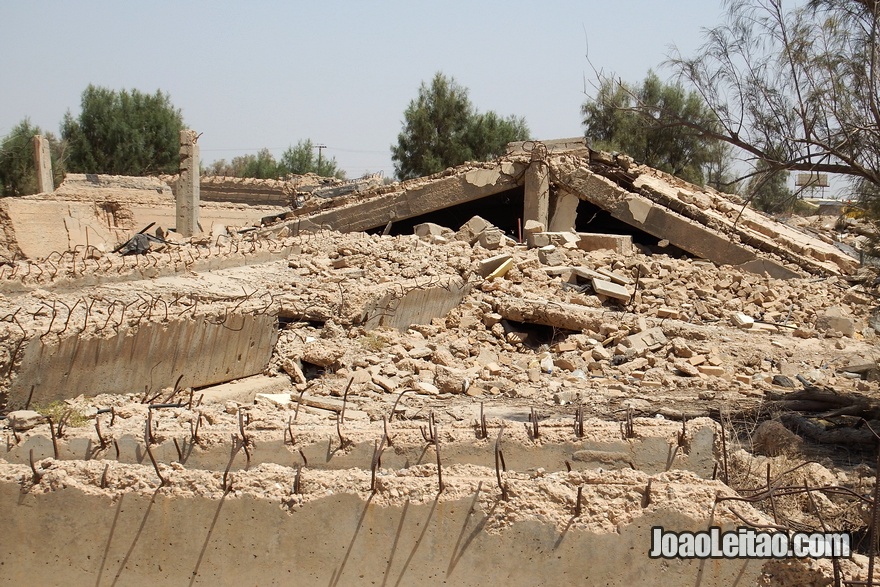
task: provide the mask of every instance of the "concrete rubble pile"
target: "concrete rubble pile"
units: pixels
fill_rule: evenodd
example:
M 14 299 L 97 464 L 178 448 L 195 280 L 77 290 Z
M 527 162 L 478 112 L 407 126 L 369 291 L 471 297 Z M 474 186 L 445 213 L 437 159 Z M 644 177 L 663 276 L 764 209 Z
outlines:
M 825 580 L 833 573 L 828 560 L 655 560 L 647 557 L 653 525 L 684 531 L 774 523 L 765 507 L 740 501 L 736 488 L 760 485 L 764 469 L 784 479 L 802 447 L 768 419 L 752 439 L 721 428 L 725 414 L 759 412 L 766 396 L 809 384 L 874 397 L 878 394 L 876 288 L 854 278 L 862 270 L 833 243 L 754 215 L 719 194 L 699 190 L 624 159 L 581 153 L 581 147 L 549 144 L 545 163 L 554 189 L 547 218 L 523 218 L 522 238 L 483 215 L 450 227 L 426 220 L 397 236 L 361 233 L 512 186 L 528 192 L 532 150 L 420 180 L 326 198 L 316 194 L 280 222 L 260 227 L 214 222 L 210 233 L 186 239 L 169 232 L 144 255 L 123 256 L 91 245 L 60 253 L 11 259 L 0 268 L 0 367 L 3 371 L 0 476 L 7 528 L 0 541 L 6 575 L 48 585 L 61 565 L 70 584 L 215 582 L 345 584 L 385 581 L 484 585 L 487 568 L 511 585 L 639 582 L 646 574 L 659 584 L 731 584 L 738 577 L 755 584 L 790 585 Z M 564 216 L 569 193 L 668 241 L 647 247 L 629 235 L 576 232 Z M 802 471 L 810 483 L 871 491 L 873 473 L 823 460 Z M 861 514 L 821 495 L 825 509 L 863 529 Z M 807 526 L 809 504 L 780 500 L 780 511 Z M 840 567 L 848 578 L 865 579 L 867 559 L 859 553 Z M 728 244 L 698 251 L 714 238 Z

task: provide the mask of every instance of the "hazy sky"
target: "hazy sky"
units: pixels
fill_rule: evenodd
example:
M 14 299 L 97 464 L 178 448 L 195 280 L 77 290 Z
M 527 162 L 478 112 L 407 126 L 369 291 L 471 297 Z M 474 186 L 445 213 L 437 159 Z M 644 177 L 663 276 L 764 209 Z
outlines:
M 78 116 L 81 93 L 89 83 L 114 89 L 163 90 L 183 112 L 185 124 L 199 132 L 203 164 L 268 147 L 276 157 L 290 145 L 307 138 L 328 146 L 323 155 L 335 158 L 351 178 L 371 170 L 393 175 L 390 147 L 400 131 L 404 109 L 416 97 L 420 83 L 441 70 L 469 89 L 471 101 L 480 110 L 525 117 L 535 139 L 550 139 L 582 135 L 580 110 L 586 84 L 595 78 L 590 63 L 627 81 L 640 82 L 650 68 L 657 69 L 675 45 L 684 55 L 692 55 L 702 42 L 702 29 L 722 22 L 722 1 L 690 0 L 663 3 L 657 0 L 575 1 L 438 2 L 400 1 L 373 2 L 163 1 L 74 1 L 0 0 L 0 57 L 0 137 L 25 118 L 56 135 L 66 110 Z

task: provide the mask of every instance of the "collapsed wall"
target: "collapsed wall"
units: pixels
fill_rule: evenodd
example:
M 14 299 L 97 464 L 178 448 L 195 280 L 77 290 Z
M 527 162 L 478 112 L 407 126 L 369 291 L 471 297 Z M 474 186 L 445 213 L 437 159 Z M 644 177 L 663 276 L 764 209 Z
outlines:
M 448 469 L 445 492 L 440 493 L 416 471 L 384 474 L 377 492 L 343 490 L 319 476 L 303 472 L 304 495 L 289 493 L 293 469 L 263 467 L 238 475 L 230 491 L 215 490 L 210 494 L 176 495 L 169 489 L 126 490 L 114 495 L 97 490 L 79 474 L 53 473 L 66 488 L 20 496 L 18 482 L 0 481 L 0 499 L 5 505 L 6 530 L 0 538 L 5 577 L 11 581 L 56 585 L 59 568 L 65 568 L 64 585 L 159 584 L 206 585 L 220 583 L 307 585 L 428 584 L 485 585 L 490 579 L 516 586 L 579 584 L 633 585 L 650 576 L 653 585 L 682 585 L 698 578 L 700 585 L 729 585 L 735 580 L 756 581 L 762 561 L 666 561 L 644 557 L 653 526 L 698 530 L 713 524 L 732 529 L 736 518 L 712 506 L 715 493 L 724 487 L 680 474 L 666 474 L 651 478 L 641 474 L 618 475 L 568 474 L 512 481 L 509 501 L 500 500 L 487 471 Z M 609 521 L 594 505 L 611 499 L 620 502 L 621 511 Z M 583 514 L 574 517 L 572 501 L 579 485 L 584 489 Z M 107 478 L 113 486 L 131 472 L 115 466 Z M 644 505 L 644 487 L 652 480 L 652 504 Z M 189 475 L 182 471 L 173 474 L 174 484 L 186 484 Z M 365 485 L 368 481 L 361 472 L 345 472 Z
M 456 232 L 428 225 L 405 237 L 300 230 L 294 221 L 246 232 L 224 230 L 128 258 L 81 248 L 36 262 L 18 260 L 0 268 L 0 366 L 12 391 L 9 406 L 39 408 L 42 413 L 14 412 L 2 422 L 0 493 L 11 531 L 0 534 L 6 576 L 47 584 L 57 583 L 59 565 L 71 569 L 63 581 L 74 584 L 251 582 L 297 584 L 430 583 L 481 584 L 499 578 L 513 584 L 654 582 L 716 584 L 825 580 L 829 569 L 803 571 L 800 561 L 653 560 L 648 555 L 653 524 L 679 531 L 772 523 L 725 484 L 737 461 L 712 420 L 732 409 L 757 406 L 778 381 L 800 377 L 842 390 L 870 391 L 877 384 L 853 371 L 870 363 L 877 335 L 870 323 L 870 292 L 839 277 L 845 267 L 813 255 L 802 265 L 729 237 L 756 260 L 799 274 L 811 267 L 827 277 L 781 281 L 769 271 L 651 253 L 623 239 L 531 231 L 532 249 L 477 217 Z M 508 162 L 449 172 L 438 181 L 390 187 L 371 222 L 384 227 L 389 218 L 518 186 L 524 166 Z M 634 194 L 577 159 L 569 177 L 603 190 L 582 190 L 607 205 Z M 369 206 L 371 196 L 360 194 L 311 205 L 343 223 Z M 248 370 L 259 375 L 203 389 L 203 382 L 231 379 Z M 737 228 L 718 223 L 709 232 L 718 238 Z M 646 182 L 638 201 L 655 208 Z

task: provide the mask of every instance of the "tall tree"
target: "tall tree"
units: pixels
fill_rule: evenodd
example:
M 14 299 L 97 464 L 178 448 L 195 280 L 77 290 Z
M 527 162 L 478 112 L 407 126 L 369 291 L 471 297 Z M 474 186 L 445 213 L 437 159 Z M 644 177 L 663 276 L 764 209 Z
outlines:
M 586 100 L 582 108 L 586 137 L 596 148 L 624 152 L 641 162 L 698 184 L 704 183 L 707 172 L 725 166 L 725 151 L 717 148 L 717 140 L 705 137 L 688 127 L 667 125 L 659 114 L 695 121 L 710 128 L 714 123 L 713 115 L 696 92 L 686 92 L 682 85 L 664 83 L 654 72 L 650 72 L 640 87 L 611 79 L 602 80 L 595 97 Z
M 659 111 L 642 104 L 639 109 L 663 120 L 667 124 L 689 128 L 705 137 L 723 140 L 744 152 L 754 166 L 748 175 L 798 171 L 839 174 L 855 179 L 857 185 L 880 186 L 880 35 L 880 4 L 875 0 L 809 0 L 784 10 L 782 0 L 727 0 L 727 21 L 707 32 L 706 41 L 694 58 L 675 55 L 669 63 L 702 96 L 717 122 L 710 126 L 666 110 Z M 873 198 L 879 190 L 866 190 L 866 198 Z
M 338 169 L 335 158 L 324 158 L 319 154 L 316 158 L 315 153 L 316 148 L 310 139 L 300 141 L 294 146 L 289 147 L 281 156 L 279 164 L 285 173 L 300 175 L 311 173 L 324 177 L 334 177 L 345 180 L 345 171 Z
M 269 150 L 265 148 L 260 150 L 256 155 L 248 154 L 233 158 L 231 163 L 223 159 L 214 162 L 206 168 L 207 172 L 213 175 L 227 175 L 232 177 L 271 179 L 280 178 L 288 174 L 299 175 L 314 173 L 322 177 L 335 177 L 339 179 L 345 179 L 345 172 L 337 167 L 335 158 L 328 159 L 315 156 L 315 147 L 310 139 L 300 141 L 286 150 L 277 161 Z
M 34 155 L 33 136 L 38 135 L 43 135 L 49 140 L 53 171 L 57 184 L 59 179 L 63 178 L 62 145 L 52 133 L 43 133 L 39 126 L 32 126 L 29 119 L 25 117 L 0 143 L 0 193 L 4 196 L 17 196 L 37 193 L 38 187 Z
M 68 110 L 61 126 L 62 138 L 68 143 L 67 162 L 69 171 L 129 175 L 143 175 L 178 172 L 179 163 L 179 131 L 184 127 L 181 112 L 172 105 L 169 95 L 157 90 L 155 94 L 148 94 L 135 90 L 116 91 L 89 85 L 82 95 L 80 116 L 76 119 Z
M 403 129 L 398 136 L 398 143 L 391 148 L 396 174 L 401 180 L 436 173 L 448 167 L 458 165 L 469 160 L 486 160 L 502 155 L 508 142 L 529 139 L 529 131 L 524 119 L 513 116 L 502 117 L 491 111 L 484 114 L 477 112 L 468 98 L 468 90 L 457 83 L 454 79 L 437 72 L 429 85 L 422 83 L 417 98 L 410 103 L 404 113 Z

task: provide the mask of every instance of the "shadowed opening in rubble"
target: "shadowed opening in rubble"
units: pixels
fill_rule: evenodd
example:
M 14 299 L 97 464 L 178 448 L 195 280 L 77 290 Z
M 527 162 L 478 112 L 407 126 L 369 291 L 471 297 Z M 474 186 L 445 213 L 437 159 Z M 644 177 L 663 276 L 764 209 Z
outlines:
M 673 257 L 692 256 L 682 249 L 671 244 L 664 247 L 657 246 L 661 239 L 641 230 L 613 217 L 609 212 L 589 202 L 581 200 L 578 205 L 575 227 L 577 232 L 587 232 L 605 234 L 630 235 L 635 245 L 639 245 L 654 254 L 665 254 Z
M 502 323 L 507 333 L 515 332 L 521 335 L 526 335 L 523 345 L 537 351 L 542 345 L 551 345 L 557 343 L 566 339 L 569 334 L 575 334 L 574 332 L 540 324 L 504 320 Z
M 518 221 L 522 216 L 523 208 L 524 188 L 520 187 L 476 200 L 407 219 L 394 222 L 391 229 L 390 235 L 406 235 L 413 234 L 413 227 L 421 223 L 430 222 L 456 230 L 476 215 L 481 216 L 503 231 L 507 235 L 516 239 L 518 234 Z M 368 232 L 379 234 L 383 231 L 383 227 Z

